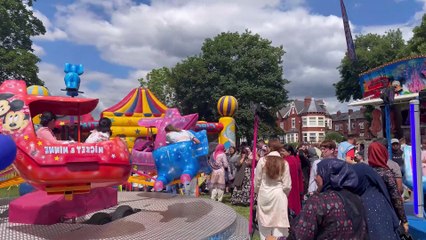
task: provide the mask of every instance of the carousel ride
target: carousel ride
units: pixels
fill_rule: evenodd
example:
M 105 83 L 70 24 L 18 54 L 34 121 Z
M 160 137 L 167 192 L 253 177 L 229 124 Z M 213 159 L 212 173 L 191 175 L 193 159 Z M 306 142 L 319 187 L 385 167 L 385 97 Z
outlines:
M 78 98 L 79 77 L 82 68 L 69 66 L 65 81 L 71 79 L 72 84 L 67 84 L 68 97 L 51 96 L 41 87 L 26 88 L 25 81 L 13 80 L 4 81 L 0 88 L 1 103 L 3 107 L 0 143 L 6 141 L 11 144 L 1 144 L 11 151 L 1 151 L 2 184 L 16 184 L 25 182 L 36 189 L 16 199 L 5 199 L 0 202 L 0 228 L 4 239 L 28 238 L 32 239 L 57 238 L 63 239 L 88 238 L 111 238 L 130 239 L 139 238 L 162 239 L 169 234 L 187 239 L 215 239 L 219 238 L 248 239 L 247 221 L 227 206 L 204 199 L 173 196 L 161 193 L 119 192 L 114 187 L 127 181 L 132 172 L 132 164 L 128 145 L 119 131 L 126 128 L 115 129 L 117 133 L 108 141 L 89 144 L 79 142 L 83 123 L 96 124 L 91 117 L 81 122 L 81 117 L 89 114 L 97 105 L 99 99 Z M 185 129 L 195 129 L 198 116 L 194 114 L 183 116 L 175 109 L 166 109 L 162 118 L 153 116 L 147 121 L 138 121 L 138 125 L 149 126 L 146 133 L 156 131 L 157 136 L 150 157 L 155 163 L 158 176 L 155 180 L 165 185 L 184 176 L 184 180 L 189 180 L 199 172 L 203 156 L 207 155 L 208 143 L 206 131 L 193 132 L 202 143 L 186 146 L 164 145 L 164 124 L 174 124 Z M 38 138 L 35 133 L 37 128 L 37 116 L 44 111 L 50 111 L 59 116 L 64 116 L 56 122 L 57 129 L 76 122 L 78 129 L 77 141 L 65 144 Z M 182 148 L 188 149 L 165 160 L 163 156 Z M 210 221 L 216 218 L 219 224 L 211 224 Z M 12 174 L 16 175 L 8 179 L 2 178 Z

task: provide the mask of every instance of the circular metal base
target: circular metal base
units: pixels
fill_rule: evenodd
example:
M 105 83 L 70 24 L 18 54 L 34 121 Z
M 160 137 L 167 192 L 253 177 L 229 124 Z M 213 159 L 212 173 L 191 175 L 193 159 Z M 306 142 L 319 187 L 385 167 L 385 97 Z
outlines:
M 51 225 L 36 225 L 14 224 L 7 221 L 8 200 L 0 200 L 0 239 L 115 239 L 206 239 L 249 239 L 248 232 L 248 221 L 240 216 L 231 208 L 223 204 L 208 199 L 187 197 L 162 193 L 134 192 L 120 192 L 118 195 L 119 205 L 128 205 L 141 211 L 104 225 L 90 225 L 82 223 L 90 218 L 94 213 L 72 220 L 76 223 L 62 223 Z M 113 213 L 117 206 L 100 212 Z

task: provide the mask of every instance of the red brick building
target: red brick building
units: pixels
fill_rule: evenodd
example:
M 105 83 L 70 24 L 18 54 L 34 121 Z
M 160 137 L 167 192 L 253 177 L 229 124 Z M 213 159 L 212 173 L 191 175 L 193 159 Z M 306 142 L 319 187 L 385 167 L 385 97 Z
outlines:
M 320 143 L 324 139 L 326 131 L 331 129 L 332 122 L 331 117 L 326 109 L 324 100 L 316 100 L 310 97 L 306 97 L 303 101 L 299 100 L 294 100 L 289 103 L 288 106 L 282 109 L 277 112 L 278 122 L 279 126 L 285 131 L 284 139 L 285 143 L 298 142 Z
M 339 111 L 335 114 L 332 114 L 331 116 L 333 123 L 333 130 L 340 133 L 346 137 L 350 134 L 355 134 L 361 139 L 371 139 L 372 137 L 369 131 L 369 124 L 364 114 L 366 108 L 361 108 L 360 110 L 354 111 L 350 108 L 345 114 Z

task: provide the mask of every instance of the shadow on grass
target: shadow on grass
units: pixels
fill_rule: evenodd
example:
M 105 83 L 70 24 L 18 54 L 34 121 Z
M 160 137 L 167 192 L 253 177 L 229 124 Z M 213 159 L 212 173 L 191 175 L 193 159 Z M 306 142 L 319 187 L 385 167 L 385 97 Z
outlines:
M 250 212 L 250 208 L 248 205 L 247 207 L 243 206 L 236 206 L 231 204 L 231 195 L 229 194 L 225 194 L 222 202 L 223 203 L 232 208 L 239 214 L 249 220 Z M 258 233 L 257 231 L 252 239 L 253 240 L 260 240 L 260 238 Z M 206 198 L 210 198 L 210 195 L 206 194 L 202 194 L 201 197 Z

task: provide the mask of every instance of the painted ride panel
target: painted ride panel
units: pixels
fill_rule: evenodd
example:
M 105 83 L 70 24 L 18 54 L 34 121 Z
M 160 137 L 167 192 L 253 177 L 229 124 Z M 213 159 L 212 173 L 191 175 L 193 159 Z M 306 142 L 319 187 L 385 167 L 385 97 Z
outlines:
M 99 99 L 76 98 L 52 96 L 39 96 L 27 95 L 25 82 L 20 80 L 5 80 L 0 87 L 0 132 L 11 136 L 17 144 L 17 155 L 13 165 L 16 171 L 27 181 L 37 188 L 52 193 L 75 192 L 88 192 L 91 188 L 117 185 L 127 180 L 131 170 L 128 151 L 125 143 L 118 138 L 108 141 L 90 144 L 82 143 L 72 143 L 57 141 L 53 142 L 45 139 L 37 138 L 31 118 L 45 111 L 50 111 L 58 115 L 71 115 L 78 116 L 89 113 L 96 107 Z

